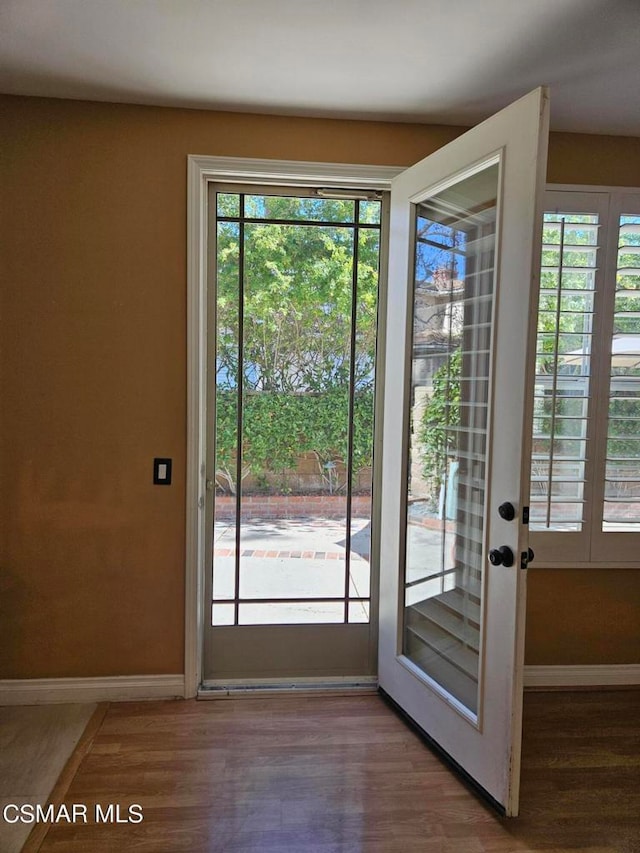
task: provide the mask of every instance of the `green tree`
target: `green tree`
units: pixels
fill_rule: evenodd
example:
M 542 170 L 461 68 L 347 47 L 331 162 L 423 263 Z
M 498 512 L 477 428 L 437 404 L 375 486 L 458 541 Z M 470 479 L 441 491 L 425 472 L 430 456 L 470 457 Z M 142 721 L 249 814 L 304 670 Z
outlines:
M 338 223 L 353 222 L 355 204 L 351 201 L 273 196 L 245 196 L 245 215 L 265 222 L 238 223 L 239 197 L 231 194 L 219 197 L 219 213 L 231 218 L 217 225 L 216 355 L 216 468 L 219 485 L 235 492 L 235 457 L 237 445 L 237 395 L 239 386 L 240 342 L 239 274 L 241 234 L 244 278 L 242 361 L 243 412 L 242 477 L 250 472 L 258 476 L 293 468 L 301 453 L 314 453 L 320 474 L 327 476 L 327 463 L 344 464 L 347 460 L 353 275 L 354 229 Z M 373 380 L 376 338 L 379 230 L 361 229 L 358 238 L 356 353 L 354 368 L 354 470 L 372 464 Z M 362 205 L 361 221 L 375 221 L 380 205 Z M 323 221 L 318 226 L 294 224 L 294 220 Z

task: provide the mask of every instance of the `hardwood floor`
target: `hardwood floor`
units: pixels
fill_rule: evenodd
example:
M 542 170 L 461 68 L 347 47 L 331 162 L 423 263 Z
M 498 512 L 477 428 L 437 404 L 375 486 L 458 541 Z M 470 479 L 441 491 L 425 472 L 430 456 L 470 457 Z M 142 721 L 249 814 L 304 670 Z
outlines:
M 521 815 L 515 822 L 515 833 L 519 839 L 535 841 L 535 849 L 585 850 L 594 853 L 613 851 L 640 852 L 640 690 L 566 693 L 525 693 Z
M 157 702 L 111 705 L 68 790 L 64 802 L 89 805 L 89 824 L 51 825 L 40 849 L 54 853 L 126 853 L 206 853 L 506 853 L 585 851 L 589 853 L 638 853 L 640 849 L 640 690 L 599 693 L 528 693 L 525 698 L 525 728 L 521 817 L 502 819 L 472 793 L 377 696 L 247 699 L 207 702 Z M 132 804 L 140 804 L 145 819 L 139 823 L 94 823 L 94 804 L 119 804 L 121 821 Z

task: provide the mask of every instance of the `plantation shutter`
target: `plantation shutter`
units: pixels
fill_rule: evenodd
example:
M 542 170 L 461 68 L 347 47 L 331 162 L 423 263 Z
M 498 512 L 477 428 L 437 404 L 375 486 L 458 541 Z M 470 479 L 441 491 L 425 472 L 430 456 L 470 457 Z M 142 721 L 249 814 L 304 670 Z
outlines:
M 638 543 L 633 534 L 640 531 L 640 195 L 624 192 L 553 191 L 546 193 L 540 278 L 534 393 L 530 505 L 531 540 L 537 564 L 559 565 L 637 560 Z
M 603 475 L 596 491 L 599 513 L 594 521 L 592 559 L 600 561 L 611 560 L 637 560 L 640 528 L 640 194 L 616 193 L 612 195 L 611 213 L 609 221 L 610 243 L 607 279 L 607 300 L 610 318 L 604 330 L 606 345 L 602 381 L 604 392 L 601 451 Z

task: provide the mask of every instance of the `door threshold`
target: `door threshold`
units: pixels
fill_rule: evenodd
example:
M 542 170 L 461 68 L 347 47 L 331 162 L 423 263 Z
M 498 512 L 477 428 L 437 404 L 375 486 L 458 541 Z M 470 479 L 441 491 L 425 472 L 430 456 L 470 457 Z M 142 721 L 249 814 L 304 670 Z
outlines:
M 363 676 L 364 677 L 327 679 L 321 678 L 237 680 L 215 680 L 203 682 L 197 693 L 197 699 L 204 700 L 235 698 L 255 698 L 267 695 L 292 696 L 321 694 L 325 696 L 334 695 L 356 695 L 375 694 L 378 690 L 377 677 Z

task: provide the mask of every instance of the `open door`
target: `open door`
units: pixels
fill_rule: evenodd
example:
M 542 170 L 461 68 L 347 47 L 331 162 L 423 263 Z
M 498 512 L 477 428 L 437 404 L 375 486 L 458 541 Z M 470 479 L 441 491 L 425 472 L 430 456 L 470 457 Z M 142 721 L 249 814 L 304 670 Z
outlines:
M 529 391 L 541 233 L 541 196 L 545 181 L 548 126 L 548 94 L 539 88 L 398 176 L 392 185 L 385 388 L 381 545 L 379 683 L 382 691 L 507 815 L 518 814 L 526 578 L 528 559 L 528 491 L 531 408 Z

